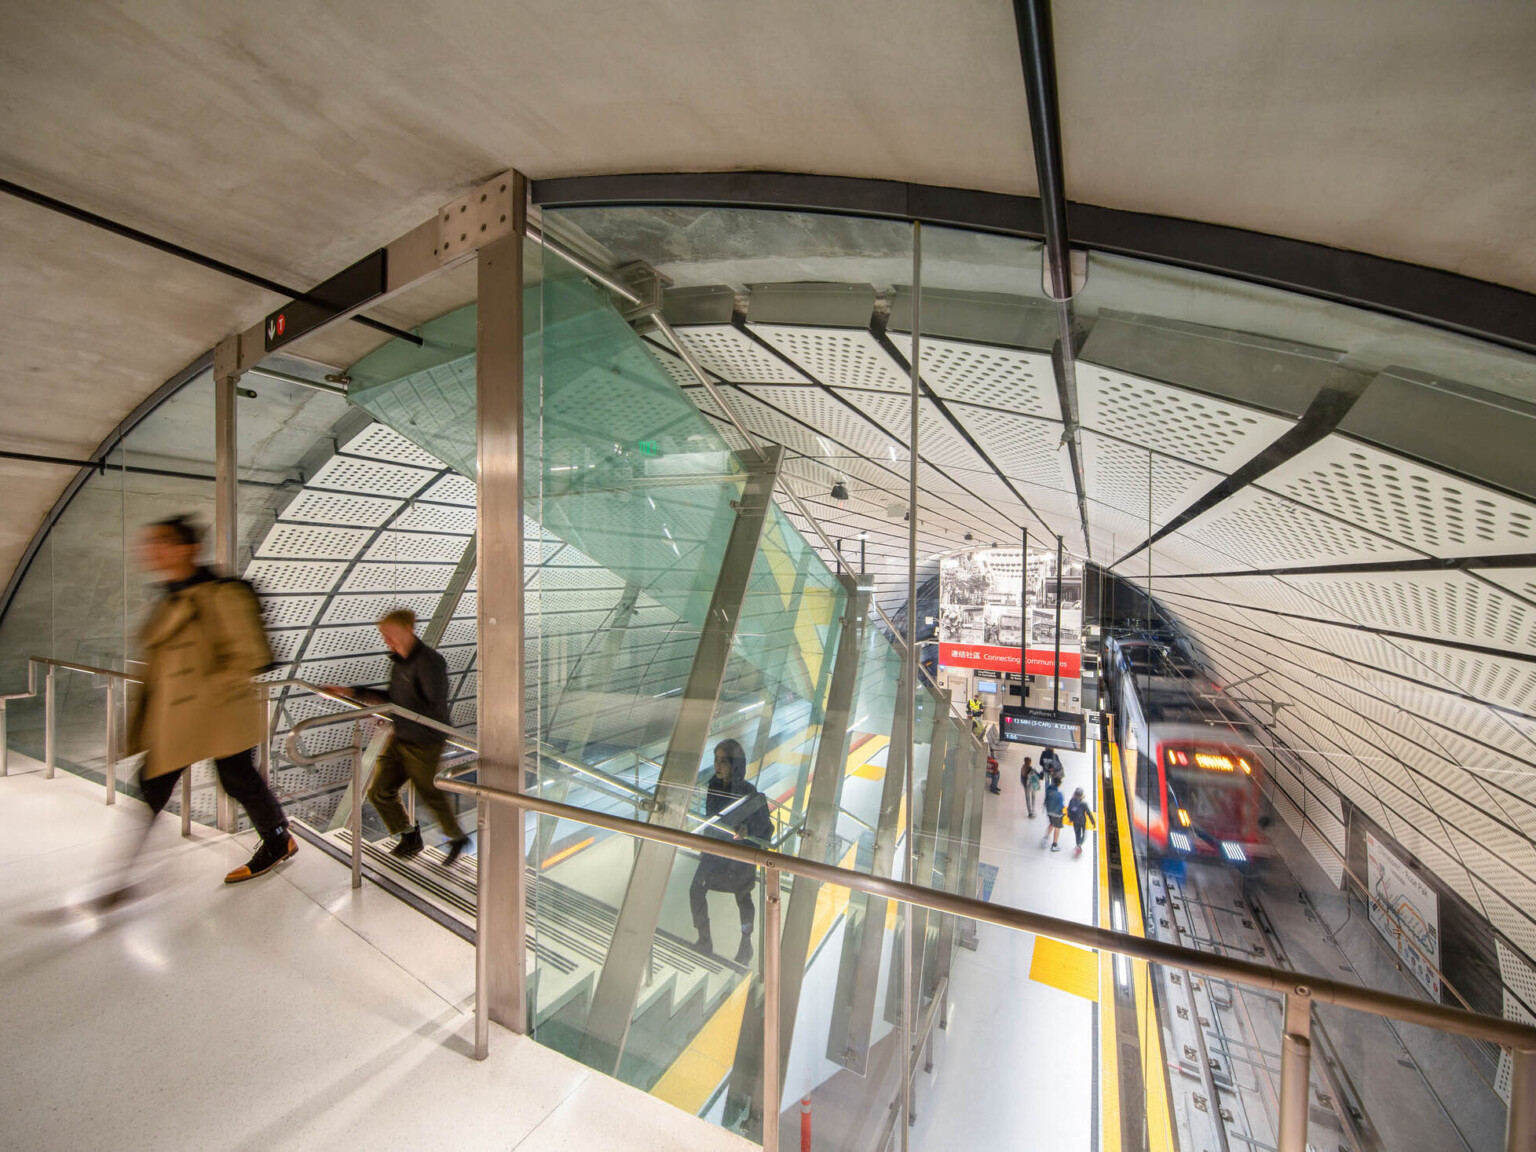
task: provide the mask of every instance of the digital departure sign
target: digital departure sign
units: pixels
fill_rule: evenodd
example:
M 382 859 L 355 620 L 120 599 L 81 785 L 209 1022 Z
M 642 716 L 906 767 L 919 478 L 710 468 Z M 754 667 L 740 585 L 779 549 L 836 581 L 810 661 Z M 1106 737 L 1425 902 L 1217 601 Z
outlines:
M 1084 749 L 1084 717 L 1079 713 L 1062 713 L 1044 709 L 1021 707 L 1003 707 L 1000 720 L 1000 733 L 1005 741 L 1078 751 Z

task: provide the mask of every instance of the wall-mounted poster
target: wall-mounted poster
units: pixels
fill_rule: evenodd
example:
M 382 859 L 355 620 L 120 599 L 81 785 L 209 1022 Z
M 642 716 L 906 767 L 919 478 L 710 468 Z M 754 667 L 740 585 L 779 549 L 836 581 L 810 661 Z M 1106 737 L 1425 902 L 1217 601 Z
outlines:
M 1438 973 L 1440 958 L 1438 918 L 1438 896 L 1421 877 L 1367 831 L 1368 884 L 1371 897 L 1370 921 L 1393 947 L 1403 964 L 1438 1002 L 1441 995 Z
M 944 666 L 1052 675 L 1055 654 L 1058 586 L 1055 551 L 1030 551 L 1026 567 L 1020 548 L 993 548 L 949 555 L 941 561 L 940 617 L 938 627 L 939 663 Z M 1083 563 L 1066 557 L 1059 585 L 1061 606 L 1061 676 L 1065 679 L 1078 679 L 1082 609 Z M 1019 669 L 1020 644 L 1028 648 L 1028 669 Z

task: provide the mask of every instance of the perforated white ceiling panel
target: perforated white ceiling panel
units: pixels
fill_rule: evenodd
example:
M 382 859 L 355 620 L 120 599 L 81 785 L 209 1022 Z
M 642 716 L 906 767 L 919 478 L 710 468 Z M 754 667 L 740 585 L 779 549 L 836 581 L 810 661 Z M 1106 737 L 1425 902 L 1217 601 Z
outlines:
M 1087 427 L 1228 474 L 1260 452 L 1292 426 L 1293 421 L 1233 403 L 1080 361 L 1076 375 L 1081 422 Z
M 434 455 L 420 448 L 391 428 L 381 423 L 372 423 L 346 443 L 340 450 L 343 455 L 357 455 L 435 470 L 440 470 L 444 466 Z
M 1335 617 L 1381 629 L 1487 647 L 1536 652 L 1536 608 L 1503 590 L 1464 573 L 1415 571 L 1411 573 L 1357 573 L 1284 577 L 1282 583 L 1302 593 L 1301 604 L 1293 608 L 1314 616 Z
M 1050 421 L 1009 414 L 957 403 L 950 406 L 951 412 L 997 467 L 1029 496 L 1029 488 L 1037 486 L 1058 491 L 1075 493 L 1067 450 L 1061 444 L 1061 425 Z
M 305 488 L 282 510 L 282 519 L 287 521 L 374 527 L 382 524 L 400 508 L 399 499 L 328 492 Z
M 814 379 L 833 388 L 872 389 L 910 393 L 910 375 L 901 369 L 869 331 L 770 324 L 749 324 L 749 328 L 810 374 Z
M 1298 503 L 1253 486 L 1241 489 L 1172 535 L 1190 540 L 1210 551 L 1207 571 L 1278 568 L 1415 559 L 1421 553 Z
M 1086 494 L 1106 507 L 1138 519 L 1144 529 L 1149 515 L 1154 528 L 1160 528 L 1222 480 L 1222 474 L 1085 429 L 1081 437 Z
M 921 377 L 941 398 L 993 408 L 1060 421 L 1060 408 L 1049 354 L 928 337 L 922 340 Z M 889 333 L 890 340 L 910 363 L 912 351 L 911 334 Z
M 851 453 L 879 460 L 905 459 L 904 435 L 899 443 L 843 400 L 816 386 L 748 386 L 745 391 L 809 426 L 817 435 L 816 447 L 821 451 L 812 454 L 823 456 L 843 456 Z
M 1260 478 L 1261 485 L 1430 555 L 1449 557 L 1531 552 L 1536 549 L 1536 507 L 1399 456 L 1334 433 Z
M 706 369 L 725 380 L 737 383 L 808 383 L 803 374 L 787 364 L 732 324 L 679 327 L 675 329 L 688 348 Z

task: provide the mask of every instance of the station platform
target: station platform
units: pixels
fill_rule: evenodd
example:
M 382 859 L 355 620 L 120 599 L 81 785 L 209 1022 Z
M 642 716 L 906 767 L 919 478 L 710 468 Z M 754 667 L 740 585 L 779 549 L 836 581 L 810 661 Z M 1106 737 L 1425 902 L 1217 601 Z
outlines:
M 612 1147 L 742 1152 L 753 1144 L 533 1042 L 493 1026 L 490 1059 L 474 1062 L 472 946 L 370 883 L 354 892 L 345 867 L 309 845 L 272 875 L 226 887 L 221 878 L 254 850 L 249 834 L 233 837 L 198 827 L 184 840 L 174 820 L 161 817 L 146 846 L 146 896 L 105 915 L 57 913 L 108 888 L 144 817 L 144 807 L 126 797 L 106 807 L 100 787 L 68 774 L 46 781 L 37 763 L 13 752 L 10 776 L 0 779 L 0 805 L 7 834 L 0 841 L 0 1035 L 0 1100 L 5 1146 L 35 1150 L 98 1148 L 131 1149 L 487 1148 L 537 1150 Z
M 961 950 L 952 968 L 948 1025 L 935 1033 L 932 1074 L 919 1073 L 915 1081 L 912 1147 L 920 1149 L 1003 1147 L 1085 1149 L 1096 1146 L 1098 1063 L 1097 1027 L 1098 959 L 1092 953 L 993 925 L 979 924 L 976 950 Z M 996 868 L 990 902 L 1093 924 L 1098 916 L 1099 835 L 1091 830 L 1080 857 L 1074 852 L 1071 825 L 1062 830 L 1060 852 L 1050 852 L 1042 792 L 1031 820 L 1018 774 L 1025 754 L 1038 761 L 1039 748 L 1011 744 L 999 753 L 1001 795 L 987 795 L 980 863 Z M 1062 752 L 1065 797 L 1082 786 L 1093 805 L 1097 743 L 1090 740 L 1084 753 Z

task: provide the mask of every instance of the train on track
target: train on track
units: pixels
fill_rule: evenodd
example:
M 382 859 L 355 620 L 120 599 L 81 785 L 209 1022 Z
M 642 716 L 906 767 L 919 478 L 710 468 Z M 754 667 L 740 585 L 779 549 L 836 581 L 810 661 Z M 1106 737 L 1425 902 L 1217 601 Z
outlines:
M 1130 822 L 1137 852 L 1155 857 L 1219 862 L 1247 873 L 1259 867 L 1271 851 L 1267 830 L 1271 821 L 1264 795 L 1265 755 L 1254 736 L 1252 718 L 1222 693 L 1187 653 L 1155 637 L 1129 636 L 1108 640 L 1104 687 L 1113 708 L 1125 791 L 1130 803 Z

